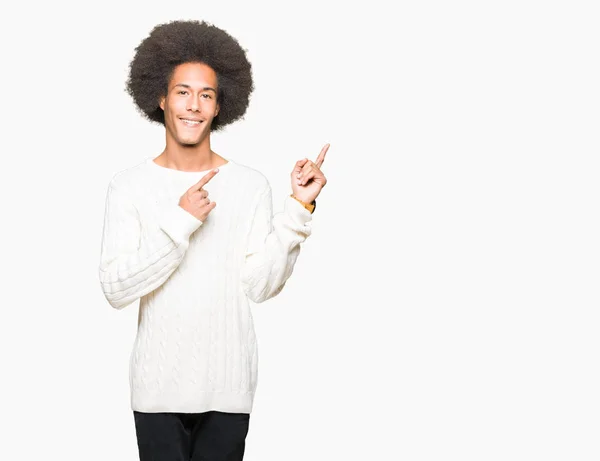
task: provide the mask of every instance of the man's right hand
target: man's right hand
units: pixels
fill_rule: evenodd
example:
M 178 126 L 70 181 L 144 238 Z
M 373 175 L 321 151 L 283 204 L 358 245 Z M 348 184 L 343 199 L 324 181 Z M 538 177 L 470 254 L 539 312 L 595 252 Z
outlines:
M 180 198 L 179 205 L 180 206 L 202 222 L 204 222 L 208 215 L 216 206 L 216 202 L 211 202 L 208 198 L 208 192 L 202 188 L 218 173 L 218 168 L 217 168 L 210 171 L 205 175 L 195 184 L 188 189 Z

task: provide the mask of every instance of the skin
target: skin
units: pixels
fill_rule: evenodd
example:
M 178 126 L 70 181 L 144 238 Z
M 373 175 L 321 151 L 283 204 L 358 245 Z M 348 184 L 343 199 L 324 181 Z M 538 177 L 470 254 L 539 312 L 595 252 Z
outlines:
M 159 105 L 164 112 L 165 122 L 166 146 L 160 156 L 155 159 L 155 163 L 170 168 L 186 171 L 204 171 L 227 163 L 225 159 L 211 150 L 210 137 L 210 132 L 212 121 L 218 114 L 220 108 L 217 102 L 218 81 L 217 76 L 212 68 L 202 63 L 185 63 L 176 67 L 169 82 L 167 95 L 160 98 Z M 187 126 L 181 119 L 192 119 L 203 121 L 197 126 Z
M 321 169 L 323 163 L 330 144 L 326 144 L 323 148 L 314 162 L 305 158 L 297 162 L 291 174 L 291 185 L 293 193 L 296 197 L 306 203 L 312 203 L 320 193 L 322 189 L 326 184 L 327 180 Z
M 216 207 L 216 202 L 211 202 L 208 196 L 208 192 L 202 188 L 218 173 L 218 169 L 213 169 L 202 177 L 199 181 L 188 189 L 180 198 L 179 205 L 198 219 L 203 222 L 214 208 Z
M 198 219 L 204 221 L 217 204 L 208 198 L 208 191 L 203 188 L 218 172 L 218 167 L 228 162 L 210 149 L 210 129 L 212 121 L 218 114 L 220 108 L 217 102 L 218 82 L 217 75 L 211 67 L 202 63 L 185 63 L 176 67 L 169 83 L 167 94 L 160 98 L 159 104 L 165 116 L 166 145 L 164 151 L 154 160 L 159 166 L 185 171 L 204 171 L 210 169 L 198 182 L 188 189 L 180 199 L 179 205 Z M 330 145 L 326 143 L 314 162 L 305 158 L 296 162 L 290 175 L 292 191 L 295 197 L 306 203 L 312 203 L 320 193 L 327 181 L 321 169 Z M 199 126 L 186 126 L 182 119 L 202 120 Z

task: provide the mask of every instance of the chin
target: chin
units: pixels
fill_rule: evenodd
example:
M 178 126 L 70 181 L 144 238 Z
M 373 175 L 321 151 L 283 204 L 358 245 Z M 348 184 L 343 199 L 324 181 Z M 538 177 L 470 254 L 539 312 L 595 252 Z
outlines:
M 185 146 L 194 146 L 200 144 L 200 140 L 182 140 L 178 142 L 180 143 L 178 144 Z
M 181 136 L 176 138 L 179 144 L 186 145 L 194 145 L 199 144 L 202 138 L 201 136 L 195 137 L 197 138 L 185 137 L 181 137 Z

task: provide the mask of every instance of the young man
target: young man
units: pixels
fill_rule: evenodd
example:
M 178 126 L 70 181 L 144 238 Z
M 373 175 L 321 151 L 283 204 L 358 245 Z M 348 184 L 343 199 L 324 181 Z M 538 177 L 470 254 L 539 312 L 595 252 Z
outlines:
M 139 299 L 138 329 L 130 359 L 130 389 L 140 460 L 242 460 L 257 381 L 257 347 L 249 302 L 261 303 L 279 294 L 291 275 L 302 244 L 311 233 L 310 223 L 318 195 L 327 182 L 320 168 L 330 145 L 325 146 L 314 163 L 306 158 L 296 162 L 291 173 L 291 194 L 285 197 L 283 211 L 273 216 L 271 187 L 264 174 L 211 151 L 210 134 L 244 116 L 253 87 L 250 62 L 236 40 L 219 28 L 199 21 L 177 21 L 156 26 L 135 51 L 126 88 L 143 116 L 165 126 L 167 143 L 162 153 L 114 175 L 108 187 L 99 268 L 100 283 L 107 301 L 116 309 L 122 309 Z

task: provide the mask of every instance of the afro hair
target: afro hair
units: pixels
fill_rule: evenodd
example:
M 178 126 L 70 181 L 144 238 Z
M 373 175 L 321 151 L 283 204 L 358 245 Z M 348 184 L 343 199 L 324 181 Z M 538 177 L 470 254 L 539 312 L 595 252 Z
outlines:
M 251 93 L 254 89 L 251 65 L 246 56 L 246 51 L 239 45 L 238 41 L 223 30 L 204 21 L 189 20 L 191 21 L 174 21 L 155 26 L 147 37 L 135 48 L 136 52 L 129 66 L 129 74 L 126 84 L 126 91 L 133 99 L 139 112 L 151 121 L 165 125 L 164 113 L 159 104 L 161 96 L 166 96 L 170 79 L 176 67 L 181 64 L 191 62 L 199 62 L 210 66 L 217 74 L 218 90 L 217 102 L 220 106 L 219 114 L 213 119 L 211 130 L 216 131 L 243 117 L 248 107 Z

